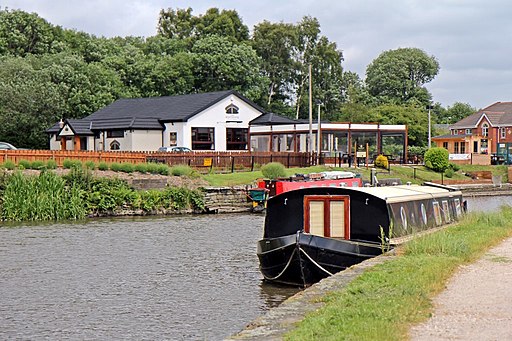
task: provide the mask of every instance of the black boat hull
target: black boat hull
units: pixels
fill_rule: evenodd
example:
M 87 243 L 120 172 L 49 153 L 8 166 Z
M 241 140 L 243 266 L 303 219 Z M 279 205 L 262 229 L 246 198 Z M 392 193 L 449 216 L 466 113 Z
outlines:
M 333 274 L 373 257 L 380 255 L 382 251 L 381 246 L 377 244 L 356 242 L 348 240 L 329 238 L 297 232 L 297 234 L 274 238 L 266 238 L 259 241 L 257 254 L 260 262 L 260 269 L 266 281 L 305 287 Z

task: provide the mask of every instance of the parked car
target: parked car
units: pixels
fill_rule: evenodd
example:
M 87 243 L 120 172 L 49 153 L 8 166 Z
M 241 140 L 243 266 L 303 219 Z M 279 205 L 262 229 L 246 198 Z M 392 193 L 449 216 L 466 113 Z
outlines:
M 160 152 L 179 152 L 181 153 L 186 152 L 191 152 L 193 151 L 189 148 L 185 147 L 172 146 L 174 147 L 166 146 L 168 147 L 161 147 L 157 150 Z
M 16 150 L 19 148 L 17 148 L 11 144 L 6 142 L 0 142 L 0 150 Z

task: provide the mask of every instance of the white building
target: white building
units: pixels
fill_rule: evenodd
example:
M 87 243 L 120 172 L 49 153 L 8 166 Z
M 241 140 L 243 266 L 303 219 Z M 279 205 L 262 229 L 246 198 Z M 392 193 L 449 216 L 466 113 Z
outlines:
M 48 130 L 51 150 L 132 151 L 154 151 L 163 146 L 183 146 L 195 150 L 208 150 L 223 151 L 248 149 L 249 122 L 263 114 L 264 110 L 237 92 L 231 90 L 218 92 L 162 97 L 121 99 L 82 119 L 77 120 L 69 119 L 57 123 Z

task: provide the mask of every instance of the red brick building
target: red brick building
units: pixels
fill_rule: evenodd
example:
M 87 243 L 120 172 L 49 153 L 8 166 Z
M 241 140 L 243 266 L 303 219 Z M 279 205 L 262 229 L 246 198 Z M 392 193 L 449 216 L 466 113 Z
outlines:
M 451 161 L 458 161 L 462 163 L 485 164 L 489 164 L 493 161 L 497 160 L 502 163 L 512 163 L 512 102 L 497 102 L 465 118 L 450 126 L 450 134 L 435 137 L 431 139 L 439 147 L 443 147 L 449 151 Z

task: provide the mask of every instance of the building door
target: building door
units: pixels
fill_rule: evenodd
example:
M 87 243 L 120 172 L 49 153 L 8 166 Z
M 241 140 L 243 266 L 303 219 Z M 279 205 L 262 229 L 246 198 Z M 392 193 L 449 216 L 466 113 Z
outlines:
M 473 153 L 478 153 L 478 141 L 474 141 L 473 144 Z

